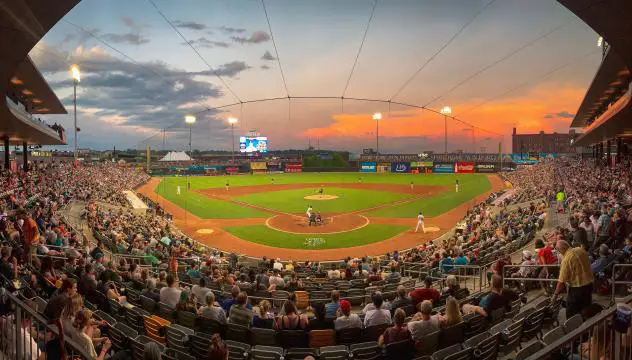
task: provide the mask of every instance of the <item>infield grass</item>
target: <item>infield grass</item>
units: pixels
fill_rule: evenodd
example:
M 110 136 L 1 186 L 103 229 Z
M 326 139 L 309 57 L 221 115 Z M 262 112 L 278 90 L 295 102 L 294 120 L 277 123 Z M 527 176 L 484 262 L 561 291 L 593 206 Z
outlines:
M 277 231 L 269 228 L 264 225 L 236 226 L 224 228 L 230 233 L 240 238 L 260 244 L 274 247 L 296 249 L 326 249 L 345 248 L 364 245 L 385 240 L 393 237 L 405 231 L 410 227 L 404 226 L 395 226 L 379 224 L 370 224 L 365 227 L 354 231 L 337 234 L 293 234 Z M 313 247 L 306 244 L 307 239 L 321 239 L 325 241 Z

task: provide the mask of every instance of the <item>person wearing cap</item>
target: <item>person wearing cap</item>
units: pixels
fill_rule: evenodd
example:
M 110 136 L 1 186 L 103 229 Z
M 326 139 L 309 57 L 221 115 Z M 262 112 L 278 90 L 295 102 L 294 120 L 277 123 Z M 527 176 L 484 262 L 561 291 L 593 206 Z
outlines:
M 391 324 L 391 314 L 387 307 L 382 308 L 383 300 L 381 293 L 377 293 L 373 296 L 372 300 L 374 307 L 374 309 L 367 311 L 364 320 L 364 326 L 366 327 L 385 324 Z
M 537 268 L 533 266 L 535 263 L 532 252 L 529 250 L 524 250 L 522 253 L 522 260 L 521 266 L 518 271 L 512 273 L 511 277 L 529 277 L 533 275 L 537 269 Z
M 342 329 L 357 328 L 362 328 L 362 321 L 358 315 L 354 313 L 351 313 L 351 303 L 347 300 L 341 300 L 340 303 L 340 316 L 335 319 L 334 323 L 336 332 Z

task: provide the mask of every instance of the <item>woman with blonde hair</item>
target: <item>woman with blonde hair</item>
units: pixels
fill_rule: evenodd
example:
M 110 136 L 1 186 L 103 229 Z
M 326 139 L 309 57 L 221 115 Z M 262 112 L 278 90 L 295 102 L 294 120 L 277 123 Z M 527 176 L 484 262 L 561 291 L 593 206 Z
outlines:
M 446 299 L 445 318 L 443 325 L 447 327 L 462 322 L 462 318 L 461 313 L 459 308 L 459 304 L 455 297 L 451 296 Z
M 254 310 L 253 308 L 254 315 L 252 319 L 252 327 L 261 328 L 272 329 L 274 322 L 274 316 L 270 313 L 271 303 L 267 300 L 262 300 Z
M 100 354 L 97 356 L 92 337 L 94 329 L 92 322 L 92 311 L 85 309 L 78 312 L 73 323 L 73 327 L 77 334 L 74 340 L 80 345 L 81 345 L 90 360 L 103 360 L 105 357 L 112 344 L 108 338 L 100 338 L 95 340 L 94 342 L 103 344 Z

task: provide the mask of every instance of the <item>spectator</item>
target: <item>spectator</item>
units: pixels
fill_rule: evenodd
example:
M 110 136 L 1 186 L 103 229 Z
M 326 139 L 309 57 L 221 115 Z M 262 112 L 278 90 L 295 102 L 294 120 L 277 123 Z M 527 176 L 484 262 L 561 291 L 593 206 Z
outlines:
M 534 267 L 535 263 L 533 260 L 533 255 L 531 251 L 527 250 L 523 250 L 522 255 L 522 261 L 521 266 L 518 271 L 511 274 L 511 277 L 529 277 L 533 276 L 538 269 Z
M 295 304 L 291 301 L 286 301 L 283 306 L 284 315 L 278 317 L 275 323 L 274 328 L 278 330 L 290 330 L 305 329 L 309 323 L 308 318 L 304 315 L 299 315 L 296 308 Z
M 501 276 L 497 275 L 493 275 L 492 279 L 491 288 L 491 292 L 487 295 L 482 298 L 479 305 L 485 312 L 487 316 L 490 316 L 492 311 L 501 308 L 510 309 L 510 302 L 518 298 L 514 293 L 507 290 L 503 291 L 503 281 Z
M 592 291 L 594 279 L 587 252 L 582 247 L 571 248 L 566 241 L 561 240 L 557 242 L 556 248 L 563 258 L 560 268 L 560 272 L 557 285 L 555 292 L 551 298 L 551 302 L 555 302 L 566 283 L 569 283 L 566 312 L 566 317 L 569 318 L 581 312 L 583 308 L 589 306 L 592 302 Z
M 448 253 L 449 252 L 445 252 L 443 255 L 443 259 L 440 261 L 439 266 L 442 273 L 447 273 L 453 270 L 454 269 L 453 264 L 453 260 Z
M 270 311 L 271 305 L 268 300 L 261 300 L 258 305 L 256 309 L 254 309 L 254 315 L 252 321 L 252 326 L 258 328 L 272 329 L 274 325 L 274 315 Z
M 0 274 L 4 276 L 7 280 L 13 280 L 17 278 L 18 270 L 18 262 L 16 257 L 12 257 L 12 248 L 9 246 L 4 246 L 0 251 L 1 256 L 0 263 Z
M 228 356 L 229 354 L 227 345 L 223 341 L 218 333 L 214 333 L 211 337 L 210 345 L 208 351 L 208 355 L 207 360 L 228 360 Z
M 460 247 L 457 251 L 457 256 L 454 262 L 456 266 L 457 265 L 462 266 L 468 265 L 469 261 L 468 261 L 467 257 L 464 256 L 463 251 Z
M 269 291 L 273 291 L 277 289 L 282 289 L 285 287 L 285 283 L 284 279 L 280 276 L 280 271 L 275 269 L 272 276 L 269 278 L 269 282 L 270 286 L 268 290 Z
M 374 301 L 368 304 L 362 309 L 362 313 L 367 314 L 368 312 L 369 311 L 378 309 L 382 308 L 386 309 L 390 309 L 390 304 L 387 303 L 389 302 L 385 302 L 382 300 L 380 308 L 376 308 L 375 303 Z M 374 300 L 375 296 L 379 296 L 381 300 L 383 298 L 380 291 L 376 291 L 372 296 L 372 300 L 373 298 Z
M 103 344 L 103 345 L 97 358 L 97 356 L 91 335 L 92 331 L 92 313 L 90 310 L 84 309 L 77 314 L 73 323 L 74 330 L 78 335 L 74 339 L 81 347 L 84 352 L 88 355 L 90 359 L 103 360 L 107 354 L 112 344 L 108 338 L 101 338 L 99 342 Z
M 239 292 L 236 298 L 236 302 L 232 305 L 229 311 L 228 323 L 240 325 L 247 327 L 250 326 L 252 320 L 253 314 L 251 310 L 247 307 L 248 299 L 248 295 L 244 292 Z
M 446 287 L 442 289 L 442 295 L 446 295 L 455 296 L 460 287 L 457 280 L 456 276 L 452 275 L 448 275 L 446 278 L 445 283 L 446 283 Z
M 221 307 L 215 305 L 215 294 L 211 291 L 205 294 L 205 306 L 200 307 L 197 312 L 198 315 L 217 321 L 220 323 L 225 324 L 226 322 L 226 317 L 225 313 Z
M 390 269 L 390 272 L 385 279 L 386 283 L 399 283 L 401 280 L 401 274 L 399 273 L 394 265 L 392 265 Z
M 610 237 L 610 229 L 611 219 L 609 215 L 608 216 L 608 211 L 604 208 L 601 213 L 597 221 L 596 234 L 597 232 L 597 242 L 592 246 L 597 246 L 608 241 Z
M 330 279 L 339 279 L 341 278 L 341 274 L 339 270 L 337 269 L 336 265 L 333 265 L 333 268 L 327 272 L 327 277 Z
M 572 233 L 572 243 L 575 247 L 579 246 L 583 246 L 586 251 L 590 250 L 590 245 L 588 242 L 588 238 L 586 230 L 580 226 L 578 220 L 574 217 L 570 217 L 570 225 Z
M 176 306 L 177 311 L 189 312 L 197 314 L 198 310 L 197 306 L 197 302 L 194 294 L 190 294 L 186 291 L 182 291 L 180 295 L 180 299 Z
M 206 299 L 205 298 L 207 293 L 211 292 L 211 289 L 210 289 L 206 287 L 207 283 L 206 277 L 201 277 L 199 281 L 199 285 L 197 284 L 193 285 L 191 290 L 198 300 Z
M 432 280 L 429 276 L 424 279 L 424 288 L 419 288 L 414 290 L 409 293 L 412 303 L 416 307 L 421 302 L 425 300 L 429 300 L 433 303 L 439 299 L 440 295 L 439 291 L 433 288 L 432 287 Z
M 407 297 L 406 294 L 406 290 L 404 286 L 403 285 L 399 285 L 397 289 L 397 298 L 391 303 L 391 307 L 390 309 L 392 313 L 394 313 L 396 309 L 400 308 L 405 307 L 412 304 L 412 302 L 411 298 Z
M 326 317 L 328 318 L 332 318 L 336 317 L 337 312 L 340 306 L 340 295 L 338 290 L 332 290 L 331 295 L 331 302 L 330 302 L 325 305 L 326 313 Z
M 408 322 L 408 328 L 414 341 L 418 341 L 426 335 L 439 330 L 440 323 L 443 318 L 439 315 L 432 315 L 432 302 L 425 300 L 419 304 L 419 313 L 415 314 L 412 320 Z
M 446 301 L 445 315 L 444 326 L 450 326 L 455 325 L 462 322 L 462 318 L 458 302 L 456 298 L 452 296 L 449 296 Z
M 222 307 L 228 316 L 230 316 L 230 310 L 233 304 L 235 304 L 237 300 L 236 299 L 240 292 L 240 290 L 238 286 L 233 286 L 231 289 L 231 297 L 227 299 L 222 303 Z
M 334 321 L 336 332 L 343 329 L 354 328 L 362 328 L 362 321 L 358 315 L 354 313 L 351 313 L 351 304 L 346 300 L 342 300 L 340 303 L 340 311 L 341 315 Z
M 155 301 L 156 302 L 160 302 L 160 295 L 156 292 L 154 290 L 156 287 L 156 280 L 153 278 L 149 278 L 146 283 L 146 287 L 145 288 L 141 290 L 141 295 L 145 296 Z
M 147 343 L 146 343 L 144 347 L 144 355 L 143 359 L 146 360 L 161 360 L 162 356 L 160 347 L 159 346 L 156 342 L 151 341 Z
M 277 271 L 279 272 L 283 270 L 283 266 L 281 262 L 280 258 L 276 258 L 276 259 L 273 264 L 272 268 Z
M 364 320 L 364 327 L 366 327 L 384 324 L 391 324 L 391 315 L 389 310 L 382 308 L 383 299 L 380 293 L 376 293 L 373 297 L 372 301 L 374 306 L 374 309 L 367 311 Z
M 315 317 L 309 320 L 309 323 L 306 329 L 307 331 L 316 330 L 321 330 L 334 329 L 334 324 L 331 316 L 326 318 L 325 307 L 322 303 L 314 303 L 313 309 Z
M 549 274 L 553 273 L 554 269 L 551 265 L 557 264 L 557 258 L 553 254 L 552 248 L 541 239 L 537 239 L 535 243 L 537 265 L 543 265 L 539 273 L 538 277 L 541 279 L 548 279 Z M 546 296 L 546 290 L 547 284 L 544 280 L 541 283 L 542 290 Z
M 59 319 L 62 311 L 65 305 L 77 292 L 77 284 L 71 278 L 67 278 L 62 281 L 62 285 L 55 295 L 51 297 L 46 306 L 43 313 L 49 320 L 54 320 Z
M 383 346 L 393 343 L 401 341 L 409 340 L 412 338 L 409 330 L 404 322 L 405 320 L 406 314 L 403 309 L 399 308 L 395 312 L 393 318 L 394 322 L 393 326 L 386 329 L 384 333 L 380 336 L 378 341 L 378 345 Z
M 190 269 L 187 270 L 187 275 L 192 279 L 196 278 L 200 278 L 201 275 L 199 270 L 198 268 L 198 264 L 195 262 L 194 261 L 191 265 Z
M 177 286 L 178 284 L 176 280 L 173 275 L 169 274 L 166 278 L 167 287 L 163 287 L 160 291 L 160 302 L 167 304 L 170 307 L 175 309 L 175 308 L 178 303 L 180 299 L 181 293 L 182 292 Z

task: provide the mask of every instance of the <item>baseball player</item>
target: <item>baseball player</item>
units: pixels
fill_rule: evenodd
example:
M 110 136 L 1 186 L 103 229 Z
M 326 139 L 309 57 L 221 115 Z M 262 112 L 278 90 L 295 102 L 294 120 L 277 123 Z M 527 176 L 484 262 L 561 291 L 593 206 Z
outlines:
M 311 205 L 309 205 L 307 209 L 306 213 L 308 220 L 310 219 L 313 212 L 313 209 Z
M 455 184 L 455 189 L 458 194 L 459 191 L 459 181 L 457 178 Z
M 177 187 L 177 195 L 180 195 L 181 193 L 181 188 L 179 184 Z
M 225 190 L 228 191 L 229 190 L 229 186 L 230 186 L 228 182 L 225 184 Z
M 415 189 L 414 188 L 414 184 L 411 180 L 410 185 L 411 190 Z
M 418 232 L 419 227 L 421 227 L 423 233 L 425 233 L 424 221 L 424 217 L 421 211 L 420 211 L 417 217 L 417 224 L 415 229 L 415 233 Z

